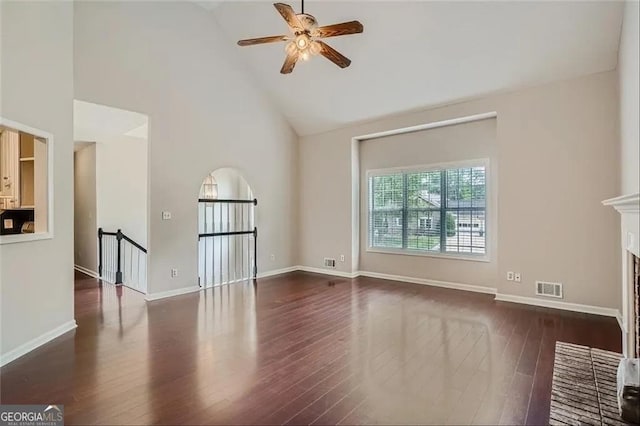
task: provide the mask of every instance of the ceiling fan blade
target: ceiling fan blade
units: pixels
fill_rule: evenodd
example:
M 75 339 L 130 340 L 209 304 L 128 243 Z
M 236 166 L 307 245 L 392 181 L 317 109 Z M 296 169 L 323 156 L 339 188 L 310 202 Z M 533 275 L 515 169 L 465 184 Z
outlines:
M 288 39 L 284 34 L 279 36 L 272 36 L 256 38 L 240 40 L 236 43 L 240 46 L 248 46 L 260 44 L 277 42 L 284 41 Z
M 288 53 L 286 57 L 285 61 L 280 71 L 283 74 L 288 74 L 292 72 L 294 68 L 299 57 L 299 53 L 296 51 L 292 52 L 294 53 Z
M 337 65 L 342 68 L 346 68 L 351 64 L 351 60 L 346 57 L 325 43 L 319 40 L 315 41 L 321 45 L 320 55 L 321 54 L 331 61 Z
M 361 33 L 363 32 L 363 25 L 358 21 L 351 21 L 337 24 L 320 27 L 315 30 L 314 33 L 315 37 L 325 38 L 345 35 Z
M 291 29 L 299 31 L 303 29 L 302 25 L 300 22 L 291 6 L 283 3 L 274 3 L 274 6 L 278 11 L 287 23 Z

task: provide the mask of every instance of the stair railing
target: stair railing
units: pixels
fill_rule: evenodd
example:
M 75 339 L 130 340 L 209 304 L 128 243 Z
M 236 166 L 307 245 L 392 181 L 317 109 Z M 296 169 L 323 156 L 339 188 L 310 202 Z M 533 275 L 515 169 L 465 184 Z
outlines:
M 119 229 L 115 232 L 108 232 L 99 227 L 98 232 L 98 255 L 99 259 L 98 268 L 98 274 L 102 280 L 118 285 L 124 285 L 137 291 L 146 293 L 147 258 L 147 250 L 139 244 L 126 235 Z

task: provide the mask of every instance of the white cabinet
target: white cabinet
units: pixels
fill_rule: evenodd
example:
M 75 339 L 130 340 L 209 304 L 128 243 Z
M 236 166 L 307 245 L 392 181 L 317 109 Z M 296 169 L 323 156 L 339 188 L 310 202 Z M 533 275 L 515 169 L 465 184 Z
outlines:
M 33 208 L 35 203 L 35 165 L 36 161 L 35 144 L 36 140 L 33 135 L 7 128 L 0 128 L 0 209 Z

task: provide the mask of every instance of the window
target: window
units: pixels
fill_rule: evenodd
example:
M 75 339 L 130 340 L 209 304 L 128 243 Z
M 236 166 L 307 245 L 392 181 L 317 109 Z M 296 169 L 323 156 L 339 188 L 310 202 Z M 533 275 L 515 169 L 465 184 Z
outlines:
M 370 249 L 429 254 L 442 254 L 483 257 L 486 253 L 486 162 L 475 161 L 467 164 L 451 165 L 444 167 L 427 167 L 405 171 L 390 170 L 368 172 L 369 221 L 368 228 Z
M 432 225 L 432 219 L 429 217 L 420 217 L 418 223 L 419 229 L 423 231 L 430 230 Z

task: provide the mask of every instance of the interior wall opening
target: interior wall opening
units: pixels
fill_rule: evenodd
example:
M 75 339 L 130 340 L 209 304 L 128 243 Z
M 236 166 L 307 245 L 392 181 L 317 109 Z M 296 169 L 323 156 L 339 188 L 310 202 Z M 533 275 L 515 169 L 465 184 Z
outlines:
M 245 281 L 255 277 L 257 272 L 256 257 L 256 248 L 257 230 L 255 226 L 255 213 L 257 201 L 249 184 L 238 170 L 231 168 L 220 168 L 206 176 L 201 185 L 198 201 L 199 263 L 199 283 L 204 288 Z
M 149 117 L 144 114 L 113 107 L 74 100 L 74 265 L 76 269 L 114 284 L 122 284 L 145 294 L 147 289 L 148 205 L 148 133 Z
M 53 229 L 51 205 L 52 205 L 51 148 L 53 137 L 47 133 L 0 117 L 0 243 L 10 243 L 51 237 Z

